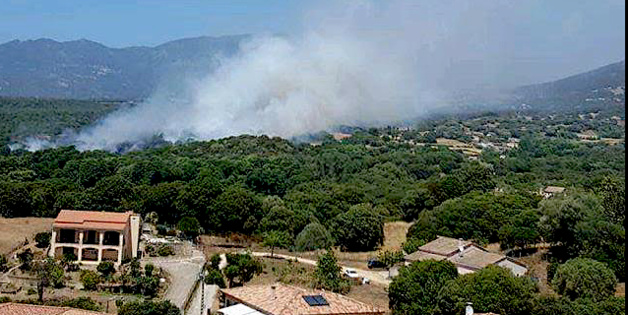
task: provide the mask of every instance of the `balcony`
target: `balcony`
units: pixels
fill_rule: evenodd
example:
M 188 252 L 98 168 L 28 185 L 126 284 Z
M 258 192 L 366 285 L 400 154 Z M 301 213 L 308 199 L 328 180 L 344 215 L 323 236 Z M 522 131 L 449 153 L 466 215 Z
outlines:
M 120 233 L 118 232 L 105 232 L 103 241 L 103 245 L 114 246 L 118 246 L 120 243 Z
M 84 233 L 83 240 L 83 244 L 92 245 L 98 245 L 99 243 L 99 234 L 97 231 L 93 231 L 89 230 L 91 231 L 85 231 Z
M 61 243 L 77 244 L 79 242 L 78 239 L 77 234 L 75 230 L 67 230 L 61 229 L 57 238 L 56 242 Z

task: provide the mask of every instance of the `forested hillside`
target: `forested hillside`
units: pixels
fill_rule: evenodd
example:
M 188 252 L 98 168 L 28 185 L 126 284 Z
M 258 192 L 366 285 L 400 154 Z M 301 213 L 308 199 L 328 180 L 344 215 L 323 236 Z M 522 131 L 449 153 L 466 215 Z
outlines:
M 21 41 L 17 40 L 0 45 L 0 96 L 71 98 L 88 99 L 142 99 L 152 94 L 164 78 L 168 78 L 168 89 L 175 90 L 187 80 L 206 75 L 216 66 L 219 58 L 235 54 L 239 48 L 239 43 L 248 36 L 227 36 L 223 37 L 204 37 L 180 39 L 154 47 L 141 47 L 111 48 L 89 40 L 80 40 L 63 42 L 47 39 Z
M 0 97 L 0 145 L 4 146 L 8 143 L 17 142 L 31 136 L 43 139 L 50 139 L 68 130 L 77 130 L 82 127 L 93 123 L 123 105 L 125 102 L 115 101 L 62 100 L 58 99 L 16 98 Z
M 567 247 L 569 255 L 584 255 L 609 263 L 621 279 L 623 272 L 624 216 L 623 204 L 617 201 L 624 186 L 625 148 L 623 141 L 612 143 L 579 139 L 570 128 L 584 128 L 590 130 L 625 129 L 603 113 L 598 113 L 594 118 L 573 119 L 571 114 L 551 119 L 504 114 L 441 122 L 431 132 L 428 124 L 411 129 L 385 128 L 358 132 L 341 142 L 328 137 L 319 145 L 297 144 L 277 138 L 242 136 L 210 141 L 179 144 L 125 154 L 116 154 L 99 151 L 79 152 L 69 147 L 34 152 L 14 151 L 0 157 L 0 214 L 5 217 L 26 216 L 55 216 L 60 209 L 87 209 L 117 211 L 132 210 L 144 215 L 155 211 L 161 225 L 174 226 L 185 217 L 195 217 L 207 233 L 242 233 L 252 236 L 279 229 L 297 239 L 309 224 L 320 224 L 331 234 L 334 243 L 348 250 L 371 250 L 382 242 L 382 221 L 394 219 L 417 221 L 409 233 L 410 243 L 420 243 L 440 235 L 469 238 L 482 243 L 499 242 L 507 248 L 516 248 L 544 240 Z M 465 154 L 432 142 L 440 136 L 455 138 L 458 126 L 471 130 L 483 130 L 495 148 L 485 148 L 475 161 Z M 567 198 L 543 202 L 537 191 L 549 184 L 567 187 Z M 512 137 L 520 138 L 519 144 L 506 151 L 501 145 Z M 553 136 L 545 132 L 554 129 Z

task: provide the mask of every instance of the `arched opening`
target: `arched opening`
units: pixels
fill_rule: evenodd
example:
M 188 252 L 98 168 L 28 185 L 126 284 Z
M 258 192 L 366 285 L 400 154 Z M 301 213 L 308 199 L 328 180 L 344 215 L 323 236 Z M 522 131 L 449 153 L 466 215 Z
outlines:
M 103 249 L 102 256 L 102 261 L 106 261 L 117 262 L 118 258 L 118 250 L 114 249 Z

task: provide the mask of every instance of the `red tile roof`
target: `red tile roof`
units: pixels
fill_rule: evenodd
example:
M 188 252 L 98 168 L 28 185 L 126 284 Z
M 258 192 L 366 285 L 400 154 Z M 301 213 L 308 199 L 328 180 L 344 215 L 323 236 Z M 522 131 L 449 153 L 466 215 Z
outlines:
M 0 315 L 26 315 L 24 314 L 33 315 L 99 315 L 104 313 L 83 310 L 66 307 L 62 307 L 46 306 L 26 304 L 12 303 L 2 303 L 0 306 Z
M 280 315 L 321 315 L 325 314 L 362 315 L 381 315 L 385 312 L 373 306 L 355 300 L 339 294 L 318 290 L 306 289 L 283 284 L 276 284 L 274 285 L 258 285 L 241 287 L 221 290 L 223 294 L 231 299 L 267 314 Z M 322 295 L 330 305 L 322 306 L 310 306 L 302 297 L 308 295 Z
M 89 229 L 114 230 L 124 230 L 129 220 L 129 217 L 134 213 L 129 211 L 125 212 L 82 211 L 70 210 L 61 210 L 60 212 L 54 221 L 54 227 L 72 229 L 80 228 Z

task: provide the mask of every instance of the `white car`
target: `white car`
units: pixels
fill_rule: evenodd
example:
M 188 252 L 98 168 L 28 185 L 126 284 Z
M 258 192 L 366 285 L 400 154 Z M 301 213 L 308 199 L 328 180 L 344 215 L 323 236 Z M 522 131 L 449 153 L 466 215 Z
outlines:
M 359 279 L 360 277 L 355 269 L 350 268 L 346 268 L 343 274 L 349 278 L 354 279 Z

